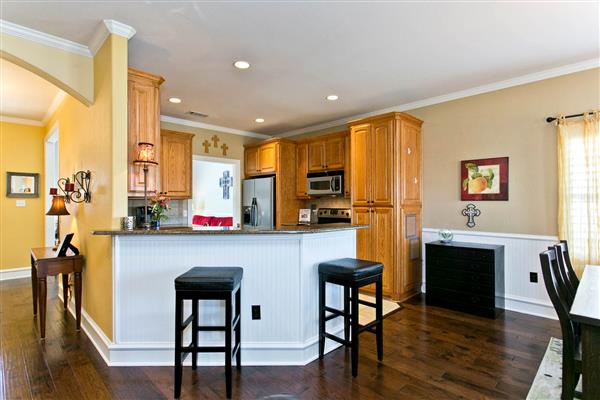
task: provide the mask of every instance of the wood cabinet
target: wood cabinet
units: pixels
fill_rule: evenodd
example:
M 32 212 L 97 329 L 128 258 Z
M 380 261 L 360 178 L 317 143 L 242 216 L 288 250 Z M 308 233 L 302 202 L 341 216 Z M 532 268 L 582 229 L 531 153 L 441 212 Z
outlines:
M 308 172 L 314 172 L 344 169 L 345 161 L 345 142 L 346 132 L 320 136 L 309 141 L 308 144 Z
M 351 173 L 352 175 L 350 156 L 351 158 L 350 143 L 350 136 L 346 135 L 344 140 L 345 146 L 344 157 L 345 155 L 344 168 L 344 197 L 350 198 L 351 194 Z
M 297 174 L 296 183 L 296 196 L 299 198 L 308 198 L 307 187 L 308 159 L 308 143 L 299 143 L 296 147 L 296 176 Z
M 303 207 L 303 202 L 297 198 L 299 186 L 297 179 L 297 146 L 295 142 L 283 139 L 274 139 L 264 142 L 245 146 L 244 157 L 244 170 L 246 179 L 264 175 L 275 175 L 275 196 L 276 200 L 275 211 L 275 225 L 278 229 L 284 224 L 298 223 L 298 210 Z
M 187 199 L 192 198 L 192 146 L 193 134 L 162 130 L 161 133 L 161 182 L 160 191 L 172 198 Z
M 160 97 L 159 88 L 164 80 L 162 77 L 134 69 L 129 67 L 128 72 L 128 197 L 144 197 L 144 177 L 142 166 L 133 163 L 137 156 L 138 143 L 143 142 L 150 143 L 155 146 L 155 159 L 159 164 L 158 166 L 150 166 L 147 179 L 147 191 L 151 194 L 156 193 L 159 189 L 160 163 Z
M 421 220 L 421 121 L 407 114 L 401 113 L 391 113 L 356 121 L 350 124 L 350 182 L 353 211 L 353 223 L 369 225 L 367 229 L 357 230 L 357 256 L 384 263 L 383 288 L 384 295 L 389 296 L 396 300 L 403 300 L 420 292 L 421 280 L 420 254 Z M 374 287 L 367 287 L 366 291 L 373 291 Z

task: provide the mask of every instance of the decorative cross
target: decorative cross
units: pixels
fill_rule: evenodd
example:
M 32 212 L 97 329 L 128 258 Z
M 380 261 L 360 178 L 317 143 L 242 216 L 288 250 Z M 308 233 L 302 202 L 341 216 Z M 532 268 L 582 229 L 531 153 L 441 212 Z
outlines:
M 224 143 L 221 147 L 223 156 L 226 156 L 227 154 L 228 146 Z
M 205 140 L 202 144 L 203 148 L 204 146 L 204 151 L 205 153 L 209 153 L 210 143 L 208 140 Z
M 230 172 L 228 171 L 224 171 L 223 173 L 223 177 L 219 179 L 219 185 L 223 190 L 223 199 L 227 199 L 226 200 L 230 198 L 230 192 L 229 188 L 234 185 L 233 184 L 233 177 L 230 176 Z
M 466 224 L 469 228 L 473 228 L 476 224 L 475 223 L 474 218 L 480 216 L 481 212 L 474 204 L 468 204 L 465 209 L 462 210 L 462 214 L 463 216 L 467 216 L 468 220 Z
M 218 143 L 220 140 L 218 136 L 216 135 L 212 135 L 214 136 L 210 139 L 213 141 L 213 147 L 217 148 L 218 147 Z

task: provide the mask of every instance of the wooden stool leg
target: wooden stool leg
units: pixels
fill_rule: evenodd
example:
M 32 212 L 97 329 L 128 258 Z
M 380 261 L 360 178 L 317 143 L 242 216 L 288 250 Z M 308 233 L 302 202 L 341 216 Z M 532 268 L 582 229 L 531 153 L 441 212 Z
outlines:
M 236 346 L 239 346 L 236 356 L 236 366 L 238 370 L 241 370 L 241 286 L 236 293 L 236 318 L 238 318 L 238 324 L 236 328 Z
M 182 373 L 182 361 L 181 354 L 182 340 L 183 332 L 181 326 L 183 322 L 183 301 L 180 296 L 180 295 L 176 293 L 175 318 L 175 354 L 174 383 L 174 396 L 177 400 L 181 395 Z
M 33 311 L 33 315 L 36 316 L 37 314 L 38 298 L 37 285 L 38 287 L 37 276 L 37 272 L 34 259 L 33 260 L 33 256 L 31 256 L 31 283 L 32 289 Z
M 64 310 L 67 310 L 68 306 L 68 291 L 69 293 L 68 286 L 68 278 L 69 278 L 68 274 L 64 273 L 62 273 L 62 278 L 63 292 L 63 296 Z
M 192 348 L 196 348 L 198 345 L 198 332 L 197 328 L 199 325 L 199 320 L 198 299 L 192 299 L 192 321 L 191 338 Z M 198 352 L 195 350 L 191 350 L 192 360 L 192 370 L 197 370 L 197 356 Z
M 47 285 L 46 277 L 37 279 L 37 287 L 39 307 L 39 315 L 40 335 L 41 339 L 45 339 L 45 327 L 46 307 Z
M 350 332 L 350 319 L 349 315 L 350 311 L 350 289 L 348 286 L 344 286 L 344 312 L 346 315 L 344 318 L 344 339 L 348 342 L 350 338 L 349 336 Z
M 82 285 L 82 281 L 81 272 L 74 272 L 74 280 L 76 315 L 76 326 L 77 330 L 80 330 L 81 322 L 81 307 Z
M 358 287 L 353 286 L 351 290 L 352 299 L 351 306 L 351 354 L 352 374 L 353 378 L 357 376 L 358 363 L 359 349 L 359 301 L 358 303 L 359 296 Z
M 226 326 L 225 337 L 225 363 L 226 385 L 226 396 L 228 399 L 231 398 L 232 386 L 232 342 L 232 293 L 229 293 L 225 301 L 226 314 L 225 317 Z
M 325 299 L 326 283 L 323 277 L 319 275 L 319 359 L 322 359 L 324 355 L 325 339 Z
M 377 325 L 376 332 L 377 352 L 378 360 L 381 361 L 383 360 L 383 324 L 382 301 L 382 277 L 380 276 L 376 283 L 376 315 Z

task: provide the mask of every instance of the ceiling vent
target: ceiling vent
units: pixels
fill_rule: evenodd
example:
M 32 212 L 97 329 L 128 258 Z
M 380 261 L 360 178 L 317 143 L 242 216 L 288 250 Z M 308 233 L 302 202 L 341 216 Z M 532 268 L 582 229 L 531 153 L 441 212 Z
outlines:
M 193 116 L 201 118 L 205 118 L 209 115 L 194 111 L 189 111 L 188 114 Z

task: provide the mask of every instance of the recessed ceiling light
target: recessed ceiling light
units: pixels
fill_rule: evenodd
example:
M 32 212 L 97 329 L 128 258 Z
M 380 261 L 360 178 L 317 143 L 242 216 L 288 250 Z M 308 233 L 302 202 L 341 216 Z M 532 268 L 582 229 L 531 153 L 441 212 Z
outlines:
M 332 94 L 333 95 L 329 95 L 325 98 L 330 101 L 335 101 L 339 99 L 338 95 Z
M 262 118 L 257 118 L 256 117 L 255 122 L 259 123 L 263 123 L 265 120 Z
M 250 65 L 247 61 L 235 61 L 233 65 L 237 68 L 240 69 L 247 69 L 251 66 Z
M 177 104 L 181 103 L 183 101 L 180 98 L 172 97 L 170 99 L 169 97 L 169 102 Z

